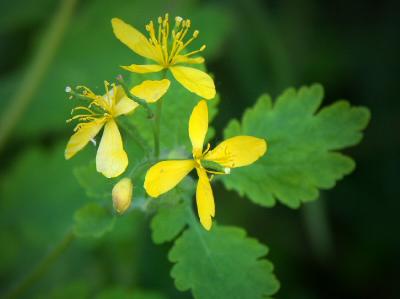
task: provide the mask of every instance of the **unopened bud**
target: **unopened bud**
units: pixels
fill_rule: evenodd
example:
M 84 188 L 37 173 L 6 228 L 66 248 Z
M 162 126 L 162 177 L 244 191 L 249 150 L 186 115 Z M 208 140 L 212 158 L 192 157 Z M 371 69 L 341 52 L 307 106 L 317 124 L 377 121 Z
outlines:
M 133 185 L 131 179 L 127 178 L 123 178 L 113 187 L 112 192 L 112 197 L 114 209 L 120 214 L 122 214 L 130 207 L 132 199 L 133 189 Z
M 216 162 L 207 160 L 201 160 L 201 164 L 206 170 L 215 172 L 223 174 L 223 173 L 228 174 L 230 170 L 230 169 L 223 166 Z

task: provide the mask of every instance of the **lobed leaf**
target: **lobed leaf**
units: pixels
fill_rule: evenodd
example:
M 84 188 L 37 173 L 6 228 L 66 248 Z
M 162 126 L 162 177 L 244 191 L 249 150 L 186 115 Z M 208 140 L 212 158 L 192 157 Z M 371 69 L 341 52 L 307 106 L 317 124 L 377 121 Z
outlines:
M 197 224 L 185 231 L 181 237 L 177 239 L 169 254 L 170 261 L 176 263 L 172 268 L 171 275 L 174 279 L 177 288 L 182 291 L 191 290 L 195 299 L 240 299 L 245 298 L 260 299 L 273 294 L 279 289 L 279 283 L 273 273 L 273 265 L 264 258 L 268 251 L 267 247 L 261 244 L 257 240 L 246 237 L 245 231 L 239 228 L 233 227 L 214 226 L 210 232 L 205 231 Z
M 324 108 L 317 112 L 323 99 L 323 89 L 321 85 L 316 84 L 309 87 L 302 87 L 297 91 L 292 88 L 287 90 L 278 98 L 274 104 L 269 96 L 265 95 L 260 98 L 253 108 L 247 110 L 244 114 L 242 121 L 232 120 L 224 131 L 225 138 L 237 135 L 251 135 L 266 139 L 268 144 L 268 150 L 265 156 L 251 166 L 233 170 L 231 175 L 222 177 L 222 181 L 228 189 L 236 190 L 241 195 L 245 195 L 255 203 L 265 206 L 273 206 L 277 200 L 290 207 L 295 208 L 299 207 L 300 203 L 316 199 L 319 194 L 319 189 L 328 189 L 333 187 L 337 181 L 354 170 L 355 164 L 352 159 L 336 151 L 359 143 L 362 138 L 362 131 L 368 123 L 370 116 L 369 109 L 362 107 L 351 107 L 347 101 L 338 101 Z

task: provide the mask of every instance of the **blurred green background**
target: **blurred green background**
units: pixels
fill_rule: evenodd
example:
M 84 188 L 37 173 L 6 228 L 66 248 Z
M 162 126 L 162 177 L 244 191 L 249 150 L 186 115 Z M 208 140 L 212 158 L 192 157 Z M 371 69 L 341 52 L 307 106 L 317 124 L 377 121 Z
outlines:
M 63 150 L 72 128 L 65 125 L 71 106 L 63 92 L 67 85 L 84 84 L 95 88 L 101 86 L 104 79 L 113 80 L 121 71 L 117 65 L 138 62 L 138 57 L 118 42 L 112 33 L 110 18 L 117 16 L 140 28 L 150 19 L 166 12 L 191 18 L 194 27 L 200 29 L 202 42 L 208 44 L 205 54 L 209 71 L 214 74 L 217 89 L 221 95 L 220 112 L 214 122 L 218 138 L 229 119 L 241 116 L 245 108 L 251 106 L 260 94 L 267 92 L 275 96 L 288 87 L 320 82 L 325 86 L 326 104 L 343 97 L 355 105 L 366 105 L 372 110 L 372 120 L 361 145 L 347 151 L 358 162 L 356 171 L 338 183 L 335 189 L 323 193 L 320 200 L 295 210 L 279 205 L 271 209 L 260 208 L 217 184 L 215 190 L 218 208 L 218 223 L 244 226 L 249 233 L 270 247 L 270 257 L 282 286 L 276 298 L 395 298 L 399 266 L 400 236 L 397 232 L 397 214 L 400 209 L 398 183 L 400 136 L 398 88 L 399 5 L 397 1 L 345 1 L 289 0 L 275 1 L 245 0 L 107 1 L 81 0 L 75 4 L 70 18 L 57 14 L 61 6 L 73 4 L 73 0 L 0 0 L 0 114 L 3 119 L 10 115 L 8 108 L 16 99 L 16 94 L 26 92 L 31 100 L 1 146 L 0 159 L 0 294 L 4 294 L 56 244 L 61 240 L 71 227 L 73 212 L 89 200 L 73 175 L 73 169 L 94 155 L 94 149 L 87 150 L 68 163 L 63 157 Z M 124 292 L 136 292 L 136 298 L 161 298 L 191 298 L 190 294 L 176 291 L 169 273 L 171 265 L 166 258 L 170 245 L 157 246 L 152 243 L 147 219 L 137 212 L 118 219 L 114 232 L 99 240 L 77 240 L 37 283 L 21 298 L 122 298 Z M 60 42 L 56 48 L 44 47 L 50 24 L 65 17 L 66 22 L 59 24 Z M 36 91 L 25 79 L 36 57 L 46 60 L 42 68 L 43 73 L 30 73 L 30 79 L 38 82 Z

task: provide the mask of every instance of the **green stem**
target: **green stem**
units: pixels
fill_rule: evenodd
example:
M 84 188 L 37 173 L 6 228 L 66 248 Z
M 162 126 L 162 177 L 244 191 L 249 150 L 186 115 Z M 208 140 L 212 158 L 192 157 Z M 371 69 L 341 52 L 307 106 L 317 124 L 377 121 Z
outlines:
M 154 130 L 154 139 L 155 151 L 154 153 L 156 158 L 159 158 L 160 152 L 160 131 L 161 123 L 162 103 L 162 98 L 157 101 L 157 103 L 156 114 Z
M 145 156 L 148 156 L 149 150 L 148 146 L 145 141 L 140 135 L 136 128 L 134 126 L 123 121 L 118 121 L 118 124 L 122 127 L 144 152 Z
M 12 289 L 4 298 L 11 299 L 16 298 L 20 296 L 25 292 L 26 292 L 28 288 L 35 284 L 49 269 L 54 263 L 62 254 L 69 246 L 75 238 L 74 234 L 71 229 L 65 236 L 42 260 L 39 264 Z
M 138 104 L 142 106 L 147 110 L 149 120 L 154 118 L 154 116 L 153 112 L 149 105 L 146 101 L 135 96 L 131 93 L 128 87 L 125 83 L 121 75 L 120 74 L 117 78 L 118 83 L 122 86 L 127 97 L 132 100 Z
M 155 158 L 159 158 L 160 154 L 160 136 L 161 126 L 162 106 L 163 100 L 161 97 L 157 102 L 156 115 L 154 129 L 154 144 L 155 150 L 154 152 Z M 166 70 L 165 69 L 163 72 L 162 78 L 166 80 L 167 74 Z
M 0 120 L 0 151 L 2 150 L 10 134 L 24 113 L 39 87 L 55 55 L 73 13 L 77 0 L 62 0 L 58 10 L 54 15 L 48 29 L 45 33 L 42 40 L 33 57 L 16 92 L 10 101 L 3 114 Z
M 326 207 L 324 202 L 324 198 L 321 196 L 317 201 L 304 204 L 302 211 L 303 219 L 312 250 L 313 250 L 316 257 L 322 262 L 326 261 L 330 257 L 332 253 L 333 243 L 327 215 Z

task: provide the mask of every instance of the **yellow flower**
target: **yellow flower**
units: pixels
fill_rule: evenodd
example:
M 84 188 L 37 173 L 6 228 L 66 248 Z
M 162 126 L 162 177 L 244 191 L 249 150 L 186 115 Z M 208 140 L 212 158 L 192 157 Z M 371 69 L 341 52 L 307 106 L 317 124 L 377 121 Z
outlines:
M 206 102 L 202 100 L 194 108 L 189 121 L 189 136 L 193 147 L 192 152 L 193 156 L 193 160 L 172 160 L 159 162 L 150 168 L 147 173 L 145 179 L 144 186 L 148 194 L 153 197 L 157 197 L 173 188 L 187 175 L 195 168 L 199 178 L 196 191 L 196 199 L 198 212 L 201 223 L 205 229 L 210 230 L 212 223 L 212 219 L 215 215 L 215 208 L 213 195 L 208 174 L 229 174 L 231 168 L 241 167 L 251 164 L 264 155 L 267 149 L 267 145 L 264 139 L 248 136 L 238 136 L 230 138 L 222 142 L 213 150 L 209 150 L 209 144 L 203 152 L 203 144 L 208 128 L 208 110 Z
M 167 13 L 164 18 L 158 17 L 158 29 L 157 34 L 152 21 L 145 26 L 150 38 L 148 39 L 136 29 L 118 18 L 112 18 L 112 24 L 113 30 L 116 37 L 138 55 L 149 59 L 155 62 L 155 64 L 141 65 L 133 64 L 129 66 L 122 66 L 126 70 L 137 73 L 147 73 L 158 72 L 164 69 L 169 69 L 176 80 L 190 91 L 206 99 L 211 99 L 215 97 L 215 88 L 213 79 L 206 73 L 195 68 L 179 65 L 182 64 L 200 64 L 204 63 L 204 57 L 191 57 L 191 56 L 204 50 L 205 44 L 199 49 L 188 53 L 184 53 L 190 43 L 198 37 L 199 31 L 195 30 L 192 36 L 184 42 L 184 40 L 188 33 L 191 23 L 189 19 L 184 20 L 180 17 L 175 17 L 175 25 L 171 32 Z
M 112 192 L 112 197 L 114 209 L 120 214 L 122 214 L 130 207 L 132 199 L 133 191 L 133 185 L 131 179 L 127 178 L 123 178 L 113 187 Z
M 96 165 L 97 171 L 109 178 L 116 177 L 124 172 L 128 164 L 128 158 L 123 146 L 122 138 L 115 120 L 118 116 L 129 114 L 135 110 L 139 105 L 127 97 L 122 87 L 112 84 L 111 89 L 109 83 L 105 82 L 106 93 L 102 96 L 94 94 L 89 88 L 82 86 L 78 87 L 83 90 L 83 97 L 91 101 L 87 107 L 80 106 L 73 109 L 72 112 L 81 111 L 81 113 L 75 115 L 66 122 L 78 119 L 79 123 L 75 128 L 74 133 L 69 140 L 65 152 L 65 158 L 69 159 L 86 146 L 89 141 L 93 140 L 100 130 L 104 127 L 104 131 L 97 151 L 96 160 Z M 145 100 L 150 103 L 156 101 L 165 93 L 169 86 L 169 80 L 163 80 L 159 81 L 145 81 L 131 90 L 133 94 Z M 156 82 L 157 88 L 149 89 L 149 85 L 154 87 L 154 82 Z

